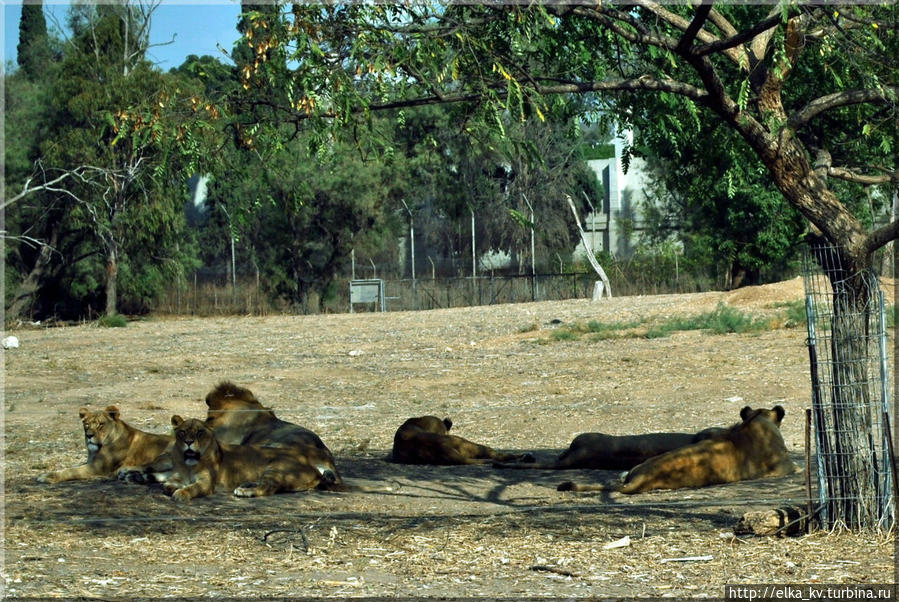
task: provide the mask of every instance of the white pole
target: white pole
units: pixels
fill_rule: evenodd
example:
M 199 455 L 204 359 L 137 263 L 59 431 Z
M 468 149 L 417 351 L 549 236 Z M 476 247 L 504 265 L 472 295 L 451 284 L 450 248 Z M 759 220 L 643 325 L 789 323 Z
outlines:
M 538 290 L 536 278 L 535 255 L 535 215 L 533 207 L 524 193 L 522 193 L 522 197 L 529 208 L 530 216 L 530 228 L 531 232 L 530 236 L 531 256 L 531 267 L 533 288 L 532 299 L 536 302 L 538 295 Z
M 587 252 L 587 258 L 603 283 L 603 287 L 597 287 L 594 297 L 597 301 L 602 295 L 603 291 L 611 298 L 612 296 L 610 284 L 606 274 L 601 266 L 596 259 L 590 246 L 580 222 L 576 207 L 570 196 L 566 194 L 566 199 L 571 209 L 583 243 Z

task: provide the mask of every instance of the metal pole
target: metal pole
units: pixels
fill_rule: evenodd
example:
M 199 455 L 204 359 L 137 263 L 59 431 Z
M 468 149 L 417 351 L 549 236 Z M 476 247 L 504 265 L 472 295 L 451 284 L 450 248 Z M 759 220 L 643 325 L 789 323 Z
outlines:
M 232 291 L 232 305 L 236 307 L 237 302 L 236 277 L 235 239 L 230 215 L 224 205 L 219 205 L 228 220 L 231 252 L 231 269 Z
M 812 403 L 816 441 L 817 471 L 819 490 L 819 500 L 822 507 L 820 520 L 825 528 L 829 528 L 832 514 L 831 506 L 835 497 L 831 477 L 834 473 L 833 463 L 834 459 L 826 430 L 826 421 L 821 394 L 821 383 L 819 378 L 816 329 L 815 323 L 816 317 L 814 301 L 812 295 L 806 295 L 806 308 L 808 339 L 807 343 L 810 361 L 810 368 Z
M 882 444 L 892 455 L 891 444 L 891 425 L 889 421 L 890 397 L 888 356 L 887 351 L 886 316 L 885 296 L 882 290 L 878 290 L 879 311 L 879 347 L 881 387 L 882 392 L 881 405 L 881 410 L 884 421 L 882 425 L 883 433 L 883 440 Z M 894 463 L 890 462 L 884 471 L 881 487 L 881 495 L 879 512 L 882 519 L 887 517 L 889 513 L 889 501 L 887 492 L 896 488 L 897 484 L 894 480 L 891 469 Z M 894 481 L 891 488 L 890 480 Z
M 236 307 L 237 301 L 236 278 L 236 268 L 235 245 L 235 239 L 232 232 L 231 241 L 231 261 L 232 283 L 232 301 L 234 306 Z
M 470 205 L 469 207 L 471 215 L 471 224 L 472 246 L 472 276 L 474 279 L 477 275 L 476 262 L 476 244 L 475 233 L 476 235 L 475 226 L 475 214 L 472 206 Z
M 411 278 L 413 282 L 413 287 L 416 276 L 415 273 L 415 257 L 414 234 L 414 219 L 411 211 L 404 200 L 400 199 L 409 216 L 410 222 L 409 230 L 410 232 L 410 244 L 411 266 Z

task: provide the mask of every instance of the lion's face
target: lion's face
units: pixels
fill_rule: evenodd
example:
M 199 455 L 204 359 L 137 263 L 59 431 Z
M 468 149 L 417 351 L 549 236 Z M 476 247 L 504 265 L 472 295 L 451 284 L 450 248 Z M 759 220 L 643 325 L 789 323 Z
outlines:
M 252 422 L 257 416 L 259 412 L 266 409 L 257 401 L 249 401 L 239 398 L 229 397 L 225 398 L 207 399 L 208 410 L 207 414 L 206 425 L 211 429 L 226 427 L 233 427 Z
M 175 452 L 183 458 L 185 466 L 193 466 L 199 463 L 202 458 L 215 443 L 215 439 L 211 429 L 200 420 L 192 419 L 185 420 L 175 414 L 172 418 L 175 440 Z
M 208 394 L 205 401 L 208 408 L 206 423 L 208 427 L 216 432 L 226 440 L 230 440 L 233 433 L 233 443 L 239 443 L 242 438 L 241 430 L 250 427 L 261 418 L 262 413 L 273 416 L 270 410 L 262 405 L 251 391 L 224 380 Z
M 116 406 L 108 406 L 105 410 L 92 412 L 83 407 L 79 412 L 83 425 L 85 436 L 86 445 L 89 452 L 95 453 L 118 437 L 122 430 L 119 418 L 119 411 Z

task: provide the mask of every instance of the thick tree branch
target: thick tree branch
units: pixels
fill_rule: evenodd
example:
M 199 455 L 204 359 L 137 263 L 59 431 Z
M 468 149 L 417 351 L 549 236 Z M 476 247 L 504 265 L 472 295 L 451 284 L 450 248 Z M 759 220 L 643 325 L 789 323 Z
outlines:
M 730 50 L 734 49 L 749 41 L 753 40 L 762 33 L 777 27 L 781 22 L 782 18 L 780 12 L 775 15 L 770 16 L 754 25 L 750 28 L 735 34 L 726 39 L 720 40 L 713 40 L 695 50 L 695 53 L 702 56 Z M 740 52 L 741 57 L 745 59 L 745 52 Z
M 596 21 L 630 43 L 637 44 L 643 44 L 668 49 L 673 51 L 676 47 L 676 40 L 670 37 L 651 34 L 642 27 L 635 27 L 633 18 L 616 10 L 603 7 L 597 8 L 577 7 L 570 12 L 578 16 Z M 634 27 L 637 31 L 630 31 L 620 23 L 625 23 Z
M 636 4 L 645 8 L 653 13 L 671 25 L 686 32 L 690 29 L 691 22 L 686 19 L 675 14 L 662 7 L 659 3 L 649 0 L 637 0 Z M 741 49 L 730 47 L 722 49 L 725 55 L 738 65 L 741 65 L 744 61 L 744 53 Z M 718 37 L 706 31 L 700 27 L 696 33 L 695 38 L 706 44 L 710 44 L 719 41 Z M 705 16 L 701 20 L 705 22 Z
M 866 240 L 866 244 L 868 253 L 872 253 L 886 244 L 892 241 L 899 239 L 899 221 L 895 221 L 875 230 L 869 234 Z
M 847 168 L 835 167 L 829 167 L 826 172 L 828 176 L 847 181 L 863 185 L 891 184 L 899 184 L 899 170 L 876 175 L 859 173 L 858 171 Z
M 709 17 L 712 8 L 712 4 L 702 4 L 697 8 L 692 20 L 679 41 L 676 49 L 679 53 L 683 53 L 689 50 L 693 42 Z
M 725 36 L 730 37 L 734 36 L 738 33 L 735 27 L 718 11 L 713 8 L 710 13 L 709 18 L 712 23 L 718 27 L 718 28 Z
M 700 103 L 705 103 L 709 95 L 706 90 L 676 80 L 665 78 L 660 79 L 647 75 L 643 75 L 635 78 L 623 79 L 616 79 L 594 82 L 573 82 L 539 86 L 537 91 L 542 94 L 554 94 L 581 93 L 603 91 L 635 91 L 639 90 L 668 92 L 689 98 Z
M 795 130 L 800 129 L 818 115 L 829 110 L 849 105 L 867 103 L 883 103 L 890 102 L 890 95 L 899 97 L 899 87 L 888 87 L 880 89 L 849 90 L 826 95 L 813 100 L 791 116 L 788 121 L 788 126 Z

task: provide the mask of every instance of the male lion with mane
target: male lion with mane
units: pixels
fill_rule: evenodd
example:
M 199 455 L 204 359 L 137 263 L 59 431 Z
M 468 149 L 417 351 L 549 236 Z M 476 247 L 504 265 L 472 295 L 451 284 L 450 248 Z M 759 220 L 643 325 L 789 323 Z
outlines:
M 208 407 L 206 423 L 221 443 L 232 445 L 251 445 L 289 450 L 284 453 L 294 454 L 296 458 L 315 468 L 323 475 L 330 473 L 338 483 L 342 483 L 332 454 L 316 433 L 303 427 L 277 418 L 272 410 L 262 405 L 251 391 L 224 380 L 206 396 L 205 402 Z
M 753 479 L 786 476 L 796 471 L 797 467 L 789 458 L 779 427 L 785 414 L 784 409 L 779 405 L 771 409 L 753 409 L 747 405 L 740 413 L 742 421 L 718 435 L 706 440 L 653 457 L 631 469 L 624 477 L 623 482 L 613 485 L 583 485 L 567 481 L 558 486 L 559 491 L 593 491 L 608 490 L 631 494 L 660 489 L 694 488 Z
M 64 481 L 90 479 L 94 477 L 110 475 L 117 470 L 130 471 L 151 463 L 170 449 L 173 441 L 173 436 L 143 432 L 121 420 L 118 407 L 110 405 L 105 410 L 93 412 L 84 407 L 79 410 L 79 415 L 82 421 L 87 452 L 87 463 L 57 472 L 46 473 L 38 477 L 38 481 L 44 483 L 55 483 Z M 154 480 L 163 482 L 169 473 L 162 470 L 154 474 Z
M 388 459 L 394 463 L 441 465 L 481 464 L 493 462 L 533 461 L 533 457 L 528 454 L 522 456 L 498 452 L 486 446 L 477 444 L 460 437 L 448 434 L 453 422 L 448 418 L 441 420 L 433 415 L 407 419 L 396 431 L 392 452 Z
M 172 451 L 175 472 L 164 486 L 175 501 L 186 501 L 196 497 L 212 495 L 218 485 L 233 490 L 234 495 L 240 497 L 253 497 L 270 495 L 280 492 L 291 492 L 308 490 L 314 488 L 329 489 L 335 485 L 336 475 L 330 471 L 322 472 L 297 458 L 289 449 L 243 445 L 231 445 L 219 442 L 209 427 L 202 421 L 194 419 L 183 419 L 175 414 L 171 419 L 175 440 Z

